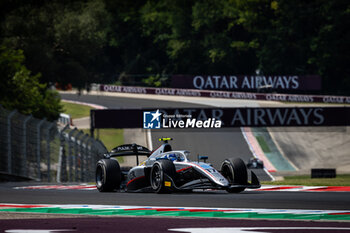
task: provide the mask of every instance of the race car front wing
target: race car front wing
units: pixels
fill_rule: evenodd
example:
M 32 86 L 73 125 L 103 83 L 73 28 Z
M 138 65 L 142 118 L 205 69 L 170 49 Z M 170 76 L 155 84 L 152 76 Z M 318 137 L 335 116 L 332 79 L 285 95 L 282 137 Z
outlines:
M 228 186 L 221 186 L 213 182 L 206 178 L 202 178 L 188 182 L 178 187 L 171 177 L 170 177 L 165 174 L 166 176 L 166 180 L 170 182 L 171 182 L 171 187 L 168 187 L 174 191 L 188 190 L 197 189 L 220 189 L 239 188 L 243 188 L 256 189 L 261 187 L 261 185 L 256 175 L 252 170 L 251 172 L 251 181 L 250 183 L 248 182 L 244 184 L 234 183 L 233 183 Z

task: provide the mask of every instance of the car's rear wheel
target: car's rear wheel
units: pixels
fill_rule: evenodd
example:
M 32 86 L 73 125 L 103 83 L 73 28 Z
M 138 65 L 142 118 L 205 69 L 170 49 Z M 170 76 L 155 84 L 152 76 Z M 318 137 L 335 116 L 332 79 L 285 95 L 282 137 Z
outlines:
M 152 189 L 157 193 L 168 193 L 171 191 L 171 187 L 175 184 L 172 184 L 173 181 L 176 174 L 176 170 L 174 165 L 172 161 L 166 160 L 162 160 L 155 162 L 152 167 L 150 175 L 150 181 Z
M 96 185 L 97 189 L 101 192 L 111 192 L 120 187 L 121 179 L 121 171 L 119 163 L 116 160 L 112 159 L 102 159 L 98 161 L 96 168 Z
M 224 161 L 221 166 L 221 174 L 228 180 L 230 184 L 239 184 L 244 185 L 248 183 L 248 175 L 246 166 L 242 159 L 238 158 L 229 158 Z M 243 191 L 246 189 L 243 187 L 239 187 L 235 188 L 228 188 L 227 191 L 231 193 L 238 193 Z

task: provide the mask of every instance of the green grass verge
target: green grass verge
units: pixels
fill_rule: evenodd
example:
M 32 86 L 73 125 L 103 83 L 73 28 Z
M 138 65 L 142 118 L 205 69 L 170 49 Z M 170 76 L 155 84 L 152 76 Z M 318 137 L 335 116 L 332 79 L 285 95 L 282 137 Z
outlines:
M 102 141 L 108 150 L 109 151 L 119 145 L 124 144 L 123 129 L 97 129 L 95 132 L 95 137 Z M 90 130 L 88 129 L 84 129 L 83 131 L 88 134 L 90 134 Z
M 96 137 L 103 142 L 107 149 L 109 151 L 119 145 L 124 144 L 124 142 L 123 129 L 97 129 L 95 132 L 95 137 Z M 88 106 L 84 105 L 77 104 L 65 102 L 61 101 L 62 104 L 64 109 L 64 113 L 69 114 L 73 120 L 74 119 L 79 118 L 86 117 L 90 116 L 90 111 L 92 108 Z M 90 129 L 82 129 L 82 131 L 86 134 L 90 135 Z M 117 158 L 120 163 L 124 161 L 122 156 Z
M 97 134 L 99 138 L 104 144 L 108 150 L 109 151 L 115 147 L 124 143 L 123 130 L 124 129 L 100 129 L 95 131 L 95 137 Z M 78 118 L 87 117 L 90 115 L 90 111 L 92 108 L 88 106 L 77 104 L 72 103 L 62 102 L 62 104 L 64 108 L 64 113 L 69 114 L 73 119 Z M 84 133 L 91 135 L 90 134 L 90 130 L 88 129 L 83 129 Z
M 262 184 L 269 185 L 293 185 L 314 186 L 350 186 L 350 174 L 345 174 L 347 175 L 339 175 L 338 174 L 336 178 L 311 178 L 310 175 L 294 176 L 287 176 L 283 178 L 286 178 L 282 181 L 262 182 Z
M 84 105 L 77 104 L 65 102 L 62 101 L 61 104 L 63 105 L 64 113 L 69 114 L 73 120 L 74 119 L 79 118 L 86 117 L 90 116 L 90 111 L 92 108 L 88 106 Z
M 256 138 L 260 146 L 263 151 L 263 152 L 268 153 L 272 152 L 271 151 L 264 138 L 262 137 L 264 136 L 256 136 Z

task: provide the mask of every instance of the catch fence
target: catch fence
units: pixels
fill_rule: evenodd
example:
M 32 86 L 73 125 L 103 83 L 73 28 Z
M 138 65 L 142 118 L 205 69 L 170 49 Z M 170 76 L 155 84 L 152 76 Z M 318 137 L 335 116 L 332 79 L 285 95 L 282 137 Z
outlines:
M 95 164 L 107 150 L 102 142 L 91 137 L 83 131 L 76 129 L 71 129 L 69 124 L 65 125 L 57 124 L 57 122 L 50 122 L 45 119 L 37 119 L 32 116 L 22 115 L 15 110 L 11 111 L 4 108 L 0 104 L 0 173 L 3 178 L 16 180 L 28 178 L 40 181 L 50 182 L 54 181 L 59 182 L 85 182 L 92 181 L 94 177 Z

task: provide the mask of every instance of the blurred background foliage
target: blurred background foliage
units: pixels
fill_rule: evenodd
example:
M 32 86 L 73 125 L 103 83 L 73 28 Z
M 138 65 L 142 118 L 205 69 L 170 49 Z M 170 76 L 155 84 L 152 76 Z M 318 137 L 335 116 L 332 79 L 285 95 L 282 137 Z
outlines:
M 131 1 L 124 0 L 1 0 L 0 5 L 0 42 L 2 52 L 18 54 L 22 59 L 10 59 L 1 63 L 1 70 L 14 66 L 16 71 L 11 73 L 1 72 L 1 78 L 8 85 L 13 85 L 14 80 L 8 81 L 20 72 L 34 83 L 39 82 L 38 90 L 46 89 L 42 85 L 58 83 L 64 86 L 69 83 L 80 90 L 90 83 L 109 83 L 130 84 L 130 80 L 139 85 L 152 86 L 163 86 L 168 84 L 171 74 L 227 74 L 255 74 L 256 70 L 265 75 L 294 75 L 317 74 L 322 77 L 323 85 L 322 93 L 333 94 L 350 94 L 350 54 L 350 2 L 346 0 L 313 0 L 309 1 L 273 0 L 138 0 Z M 1 96 L 1 103 L 7 102 L 4 93 L 9 97 L 9 93 L 3 92 Z

